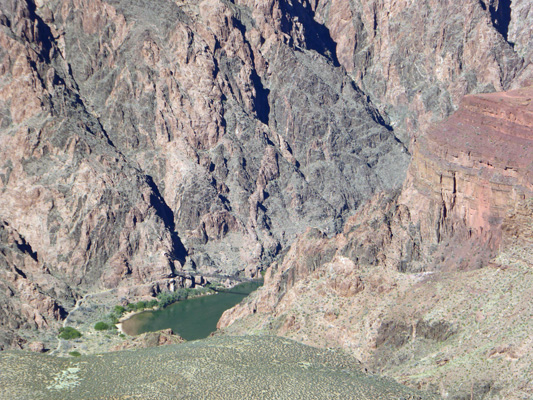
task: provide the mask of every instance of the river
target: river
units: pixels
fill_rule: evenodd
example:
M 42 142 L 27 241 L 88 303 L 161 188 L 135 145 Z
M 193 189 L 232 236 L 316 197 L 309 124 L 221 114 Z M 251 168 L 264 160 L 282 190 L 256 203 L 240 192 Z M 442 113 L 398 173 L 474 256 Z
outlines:
M 239 284 L 227 292 L 220 292 L 216 294 L 194 298 L 174 303 L 161 310 L 153 311 L 147 311 L 137 314 L 122 322 L 122 329 L 126 334 L 134 336 L 142 333 L 155 331 L 170 328 L 186 340 L 193 340 L 205 338 L 216 330 L 216 325 L 223 312 L 237 304 L 253 291 L 263 284 L 258 281 Z

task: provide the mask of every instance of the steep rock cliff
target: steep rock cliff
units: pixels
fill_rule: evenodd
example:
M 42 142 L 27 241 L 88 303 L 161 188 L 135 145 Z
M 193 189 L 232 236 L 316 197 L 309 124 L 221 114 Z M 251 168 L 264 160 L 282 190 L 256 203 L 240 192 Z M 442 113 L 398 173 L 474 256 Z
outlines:
M 66 309 L 73 305 L 74 298 L 88 289 L 139 284 L 173 276 L 174 262 L 184 256 L 181 244 L 162 208 L 160 195 L 153 187 L 149 178 L 118 151 L 96 117 L 90 112 L 79 94 L 68 63 L 62 56 L 60 43 L 56 40 L 58 33 L 47 25 L 30 2 L 7 1 L 2 3 L 0 39 L 2 43 L 2 65 L 1 96 L 2 132 L 0 139 L 1 168 L 0 221 L 2 232 L 1 272 L 2 280 L 2 328 L 10 330 L 21 328 L 44 328 L 64 317 Z M 48 12 L 44 18 L 52 18 Z
M 415 144 L 413 157 L 399 203 L 409 208 L 413 224 L 419 227 L 422 239 L 430 243 L 446 243 L 450 248 L 443 251 L 440 257 L 444 264 L 449 261 L 461 269 L 461 263 L 470 267 L 475 266 L 474 258 L 484 263 L 503 247 L 508 218 L 526 207 L 533 191 L 533 164 L 532 159 L 533 105 L 531 101 L 533 89 L 529 87 L 508 92 L 469 96 L 464 98 L 460 109 L 444 122 L 432 129 Z M 472 242 L 476 243 L 464 251 L 464 245 Z
M 61 28 L 65 56 L 69 61 L 82 98 L 101 123 L 114 145 L 151 177 L 173 214 L 174 223 L 190 255 L 186 268 L 195 268 L 206 273 L 235 273 L 246 263 L 252 272 L 265 259 L 271 257 L 311 223 L 334 231 L 347 210 L 354 209 L 373 192 L 399 186 L 404 176 L 408 155 L 391 130 L 384 126 L 380 116 L 346 74 L 326 57 L 304 49 L 313 47 L 302 44 L 302 51 L 288 38 L 283 21 L 295 19 L 290 10 L 278 5 L 279 14 L 266 24 L 261 24 L 265 10 L 257 4 L 246 8 L 222 1 L 174 2 L 74 2 L 46 4 L 53 10 L 54 24 Z M 308 30 L 318 29 L 313 22 Z
M 531 4 L 526 1 L 441 1 L 343 0 L 327 1 L 315 0 L 309 2 L 315 13 L 315 19 L 327 27 L 336 46 L 335 50 L 339 62 L 388 118 L 396 133 L 406 143 L 415 135 L 426 130 L 430 124 L 442 120 L 458 107 L 464 94 L 506 90 L 522 86 L 533 77 L 531 37 Z
M 310 224 L 337 232 L 347 212 L 356 208 L 376 191 L 398 187 L 404 178 L 409 155 L 358 87 L 329 57 L 293 43 L 276 22 L 267 40 L 255 27 L 256 10 L 221 1 L 176 3 L 169 1 L 56 1 L 6 1 L 1 2 L 1 163 L 0 221 L 6 233 L 2 261 L 2 325 L 7 333 L 19 328 L 54 327 L 79 297 L 88 292 L 118 287 L 129 287 L 131 294 L 162 290 L 178 275 L 197 274 L 216 276 L 244 272 L 253 275 Z M 294 19 L 285 8 L 279 18 Z
M 329 238 L 318 230 L 310 230 L 300 237 L 280 262 L 273 264 L 265 274 L 265 286 L 247 301 L 224 314 L 218 324 L 226 333 L 259 332 L 287 336 L 310 344 L 348 349 L 371 369 L 390 375 L 405 383 L 440 393 L 443 398 L 526 398 L 533 393 L 533 388 L 526 377 L 531 373 L 530 337 L 532 308 L 530 304 L 533 244 L 533 165 L 531 157 L 533 147 L 533 87 L 508 92 L 467 96 L 457 112 L 416 141 L 411 165 L 401 193 L 376 196 L 347 221 L 342 234 Z

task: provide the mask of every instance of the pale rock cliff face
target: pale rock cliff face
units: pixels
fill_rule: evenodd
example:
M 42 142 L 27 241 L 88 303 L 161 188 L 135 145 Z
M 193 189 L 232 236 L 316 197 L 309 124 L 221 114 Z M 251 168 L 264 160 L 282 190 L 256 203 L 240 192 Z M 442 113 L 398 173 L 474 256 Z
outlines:
M 531 65 L 533 54 L 533 28 L 529 21 L 533 12 L 533 5 L 528 0 L 514 0 L 510 2 L 511 14 L 511 20 L 509 26 L 507 40 L 512 43 L 516 52 L 523 57 L 527 65 L 528 76 L 531 80 L 531 71 L 533 68 Z M 527 74 L 523 73 L 524 77 Z
M 377 195 L 346 222 L 343 233 L 331 238 L 317 230 L 310 230 L 293 244 L 282 260 L 272 265 L 265 274 L 265 285 L 247 301 L 224 313 L 218 324 L 226 333 L 259 332 L 286 336 L 314 345 L 346 348 L 373 370 L 390 375 L 407 384 L 440 393 L 443 398 L 527 398 L 533 394 L 533 387 L 529 381 L 533 356 L 529 350 L 532 308 L 530 303 L 533 241 L 533 87 L 508 92 L 466 96 L 457 112 L 415 142 L 413 157 L 401 194 Z

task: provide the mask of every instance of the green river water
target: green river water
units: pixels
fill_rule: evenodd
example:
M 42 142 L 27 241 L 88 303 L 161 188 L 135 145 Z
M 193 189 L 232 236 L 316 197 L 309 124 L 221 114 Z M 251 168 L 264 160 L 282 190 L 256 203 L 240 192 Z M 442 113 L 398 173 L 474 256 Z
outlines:
M 122 330 L 129 335 L 133 335 L 170 328 L 186 340 L 204 339 L 216 330 L 216 325 L 223 312 L 237 304 L 253 291 L 263 284 L 258 281 L 241 283 L 229 291 L 195 298 L 177 302 L 161 310 L 142 312 L 122 322 Z

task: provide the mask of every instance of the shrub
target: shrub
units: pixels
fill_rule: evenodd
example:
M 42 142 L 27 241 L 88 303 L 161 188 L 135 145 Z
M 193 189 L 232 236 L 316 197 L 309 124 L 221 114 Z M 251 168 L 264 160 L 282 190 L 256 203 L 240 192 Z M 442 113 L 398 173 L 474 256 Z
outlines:
M 158 297 L 160 307 L 163 308 L 175 302 L 187 299 L 189 294 L 190 290 L 181 288 L 173 292 L 162 292 L 158 294 L 157 299 Z
M 141 311 L 145 309 L 146 308 L 146 304 L 148 304 L 144 301 L 141 301 L 137 302 L 135 306 L 136 310 Z
M 107 323 L 100 321 L 101 322 L 97 322 L 94 327 L 95 330 L 100 331 L 108 330 L 110 327 Z
M 134 303 L 128 303 L 126 307 L 126 308 L 128 311 L 132 311 L 135 310 L 135 306 L 136 307 Z
M 73 356 L 74 357 L 80 357 L 81 355 L 82 354 L 77 351 L 72 351 L 68 353 L 70 354 L 69 355 Z
M 82 335 L 79 331 L 74 328 L 67 326 L 68 327 L 64 327 L 60 328 L 58 337 L 62 339 L 68 340 L 80 338 Z
M 122 316 L 122 315 L 126 310 L 123 306 L 119 305 L 116 305 L 114 309 L 114 313 L 118 318 Z
M 118 323 L 119 322 L 119 318 L 114 314 L 112 313 L 107 316 L 107 317 L 110 321 L 111 325 L 114 325 Z
M 173 297 L 171 293 L 169 292 L 162 292 L 157 295 L 161 309 L 167 306 L 173 302 Z
M 159 303 L 157 299 L 151 299 L 147 304 L 147 308 L 152 308 L 158 305 L 158 303 Z

